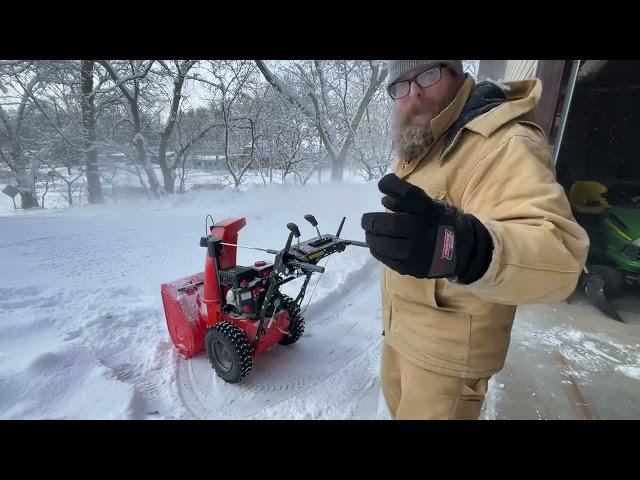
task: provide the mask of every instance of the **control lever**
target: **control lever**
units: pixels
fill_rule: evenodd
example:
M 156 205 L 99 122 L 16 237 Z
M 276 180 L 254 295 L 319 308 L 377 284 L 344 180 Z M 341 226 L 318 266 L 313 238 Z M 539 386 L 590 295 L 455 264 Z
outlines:
M 344 225 L 346 218 L 347 217 L 343 217 L 338 229 L 337 234 L 336 232 L 336 237 L 340 237 L 340 234 Z
M 299 230 L 298 226 L 294 223 L 287 223 L 287 228 L 290 230 L 297 240 L 297 245 L 299 245 L 300 230 Z
M 316 228 L 318 235 L 319 240 L 321 238 L 321 234 L 318 227 L 318 223 L 314 216 L 310 214 L 306 214 L 308 215 L 304 215 L 304 217 L 312 226 Z

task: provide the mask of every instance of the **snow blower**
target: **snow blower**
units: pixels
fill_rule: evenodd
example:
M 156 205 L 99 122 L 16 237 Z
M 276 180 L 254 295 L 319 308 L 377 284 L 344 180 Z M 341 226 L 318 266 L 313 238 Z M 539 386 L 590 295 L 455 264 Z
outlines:
M 318 236 L 303 242 L 299 242 L 300 230 L 293 222 L 286 225 L 290 232 L 283 250 L 276 250 L 238 245 L 238 233 L 246 224 L 245 218 L 229 218 L 209 226 L 206 222 L 207 236 L 201 237 L 200 246 L 206 248 L 205 268 L 202 272 L 161 285 L 161 293 L 169 335 L 179 353 L 185 360 L 204 350 L 217 375 L 229 383 L 239 383 L 250 373 L 255 357 L 277 344 L 290 345 L 299 340 L 304 331 L 304 320 L 301 310 L 302 301 L 313 273 L 324 273 L 324 267 L 317 265 L 320 260 L 334 253 L 341 252 L 349 245 L 367 247 L 366 243 L 339 238 L 346 216 L 342 219 L 336 235 L 320 233 L 316 219 L 311 215 L 304 216 L 316 229 Z M 275 255 L 273 262 L 259 260 L 249 267 L 236 265 L 237 248 L 249 248 Z M 280 291 L 281 286 L 302 276 L 306 277 L 296 298 L 291 298 Z M 292 245 L 294 236 L 298 243 Z

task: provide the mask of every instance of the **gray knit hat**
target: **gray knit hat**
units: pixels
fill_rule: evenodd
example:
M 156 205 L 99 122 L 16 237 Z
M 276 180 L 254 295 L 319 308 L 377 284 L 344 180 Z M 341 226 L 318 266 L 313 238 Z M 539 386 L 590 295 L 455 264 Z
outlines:
M 459 75 L 463 75 L 462 60 L 387 60 L 389 75 L 387 84 L 390 85 L 409 71 L 415 69 L 426 69 L 430 67 L 444 64 Z

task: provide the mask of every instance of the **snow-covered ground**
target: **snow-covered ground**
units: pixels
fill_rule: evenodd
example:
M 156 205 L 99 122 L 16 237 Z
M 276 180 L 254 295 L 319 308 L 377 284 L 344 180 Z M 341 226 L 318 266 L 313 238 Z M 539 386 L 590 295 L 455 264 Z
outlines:
M 378 410 L 378 372 L 380 334 L 378 268 L 365 250 L 354 247 L 328 258 L 326 274 L 313 277 L 306 297 L 316 288 L 306 315 L 308 329 L 302 341 L 288 347 L 278 346 L 257 359 L 255 369 L 245 382 L 237 386 L 219 382 L 203 354 L 187 362 L 175 353 L 167 333 L 159 288 L 160 284 L 202 270 L 205 252 L 197 243 L 205 231 L 205 216 L 210 213 L 217 221 L 230 216 L 247 216 L 247 226 L 240 232 L 240 243 L 280 250 L 288 236 L 286 222 L 297 222 L 305 239 L 316 232 L 302 217 L 309 212 L 317 217 L 321 231 L 335 232 L 343 215 L 347 217 L 342 237 L 363 240 L 359 223 L 362 212 L 378 208 L 380 195 L 374 183 L 322 184 L 303 187 L 290 185 L 252 186 L 241 192 L 230 189 L 195 192 L 153 200 L 141 200 L 100 206 L 23 212 L 5 208 L 0 224 L 0 418 L 236 418 L 339 418 L 372 417 Z M 251 250 L 239 250 L 238 263 L 244 264 L 272 256 Z
M 305 239 L 316 233 L 302 215 L 315 214 L 322 232 L 335 232 L 342 216 L 347 216 L 342 237 L 363 240 L 359 223 L 362 212 L 381 209 L 376 184 L 351 181 L 340 184 L 282 185 L 249 185 L 241 191 L 230 189 L 192 192 L 153 200 L 120 201 L 115 204 L 23 212 L 12 208 L 11 200 L 3 197 L 0 212 L 0 418 L 142 419 L 241 418 L 264 419 L 381 419 L 389 417 L 378 387 L 381 338 L 378 279 L 379 267 L 364 249 L 353 247 L 324 261 L 327 273 L 313 276 L 304 305 L 319 280 L 305 315 L 307 328 L 302 340 L 291 346 L 277 346 L 257 359 L 253 372 L 241 385 L 228 385 L 216 376 L 203 353 L 187 362 L 175 353 L 166 329 L 159 284 L 202 270 L 205 252 L 197 243 L 205 231 L 205 216 L 210 213 L 217 221 L 229 216 L 246 216 L 248 225 L 240 232 L 240 244 L 280 249 L 287 238 L 286 222 L 297 222 Z M 640 323 L 619 324 L 603 317 L 579 299 L 576 303 L 519 308 L 507 367 L 491 380 L 483 418 L 640 418 Z M 270 255 L 250 250 L 239 250 L 238 264 L 247 264 Z
M 102 191 L 107 203 L 116 203 L 125 199 L 134 197 L 145 198 L 145 191 L 138 177 L 130 172 L 121 169 L 116 171 L 114 176 L 108 183 L 103 179 L 101 183 Z M 213 170 L 191 169 L 186 171 L 184 182 L 185 191 L 206 190 L 213 190 L 223 187 L 234 187 L 233 179 L 227 170 Z M 37 182 L 36 187 L 39 205 L 49 209 L 63 209 L 69 207 L 69 192 L 67 184 L 56 176 L 46 189 L 41 180 Z M 273 169 L 271 181 L 266 170 L 262 176 L 258 170 L 248 170 L 241 179 L 239 190 L 243 191 L 258 186 L 264 186 L 274 184 L 285 184 L 294 185 L 301 182 L 290 172 L 283 182 L 281 170 Z M 87 185 L 82 176 L 72 187 L 72 206 L 81 206 L 88 203 Z M 330 168 L 323 168 L 311 175 L 305 183 L 309 185 L 325 183 L 330 180 L 331 172 Z M 363 183 L 363 174 L 348 167 L 344 172 L 344 181 L 348 183 Z M 5 195 L 0 194 L 0 214 L 7 213 L 15 208 L 11 198 Z M 11 174 L 0 163 L 0 190 L 9 182 L 13 182 Z M 163 180 L 161 169 L 158 165 L 154 165 L 155 176 L 162 184 Z M 63 176 L 68 177 L 66 167 L 57 169 Z M 178 191 L 180 186 L 180 179 L 176 178 L 174 190 Z M 71 169 L 73 177 L 81 173 L 76 167 Z M 16 208 L 20 208 L 20 195 L 15 197 Z M 149 184 L 146 175 L 142 172 L 144 183 Z

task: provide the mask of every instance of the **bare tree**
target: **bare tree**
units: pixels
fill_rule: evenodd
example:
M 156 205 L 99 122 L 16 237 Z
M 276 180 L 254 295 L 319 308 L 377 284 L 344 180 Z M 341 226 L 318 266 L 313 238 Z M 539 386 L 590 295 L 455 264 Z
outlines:
M 34 61 L 25 63 L 18 69 L 14 63 L 11 79 L 8 84 L 15 90 L 20 89 L 22 93 L 22 107 L 9 113 L 15 115 L 21 128 L 15 137 L 22 143 L 28 142 L 27 148 L 21 148 L 22 165 L 29 163 L 36 166 L 45 165 L 50 169 L 44 177 L 39 177 L 37 168 L 32 169 L 34 192 L 39 180 L 43 182 L 45 192 L 42 197 L 44 199 L 51 183 L 55 187 L 55 178 L 62 180 L 67 186 L 66 192 L 67 202 L 72 206 L 74 194 L 84 187 L 80 181 L 84 171 L 79 159 L 88 154 L 89 169 L 95 174 L 95 147 L 91 148 L 92 142 L 90 137 L 87 138 L 80 122 L 81 102 L 83 114 L 86 113 L 85 103 L 80 101 L 82 66 L 81 62 L 71 61 Z M 96 173 L 91 179 L 91 187 L 95 186 L 95 179 L 99 180 Z M 91 127 L 90 114 L 86 119 L 86 125 Z M 92 85 L 84 85 L 88 89 L 87 96 L 91 93 Z M 30 111 L 27 122 L 25 114 Z M 92 130 L 95 134 L 95 121 Z
M 96 146 L 96 128 L 95 107 L 93 87 L 93 80 L 94 60 L 82 60 L 81 65 L 82 100 L 83 131 L 85 152 L 86 158 L 86 173 L 88 188 L 88 199 L 89 203 L 101 203 L 104 201 L 100 183 L 100 177 L 98 165 L 98 154 Z
M 119 89 L 125 99 L 128 109 L 128 116 L 127 121 L 133 126 L 133 136 L 130 140 L 136 150 L 136 166 L 141 165 L 145 172 L 153 195 L 157 197 L 164 192 L 158 180 L 150 158 L 142 131 L 143 131 L 141 108 L 141 83 L 147 76 L 154 62 L 153 60 L 145 61 L 141 60 L 137 61 L 130 60 L 116 65 L 106 60 L 100 60 L 100 64 L 111 78 L 114 83 L 114 87 Z
M 176 158 L 175 162 L 176 168 L 180 168 L 179 172 L 180 182 L 180 192 L 183 193 L 185 189 L 186 162 L 191 151 L 197 144 L 205 138 L 210 131 L 224 127 L 224 123 L 220 123 L 216 120 L 214 120 L 190 132 L 188 128 L 183 128 L 183 122 L 179 121 L 177 125 L 178 132 Z
M 477 77 L 479 66 L 479 60 L 462 60 L 463 66 L 463 70 L 464 72 L 469 74 L 475 78 Z
M 134 136 L 133 128 L 129 118 L 127 104 L 123 100 L 120 90 L 113 86 L 103 88 L 94 88 L 96 102 L 96 146 L 103 153 L 99 157 L 98 164 L 101 180 L 108 186 L 114 201 L 120 193 L 127 190 L 120 188 L 126 177 L 131 176 L 135 177 L 147 198 L 151 196 L 148 184 L 148 178 L 145 171 L 140 169 L 140 163 L 136 161 L 137 153 L 131 141 Z M 111 76 L 95 68 L 100 83 L 112 84 Z
M 11 62 L 5 65 L 0 74 L 0 81 L 3 85 L 3 89 L 6 93 L 6 101 L 0 104 L 0 118 L 8 144 L 8 150 L 5 154 L 0 147 L 0 157 L 13 173 L 21 196 L 21 208 L 28 209 L 39 206 L 36 192 L 35 181 L 39 163 L 34 159 L 28 160 L 24 152 L 21 130 L 30 109 L 29 98 L 39 81 L 37 76 L 27 71 L 30 65 L 27 61 L 26 65 Z M 21 75 L 30 76 L 18 85 L 15 81 Z M 5 109 L 11 106 L 18 106 L 14 113 Z
M 42 61 L 33 63 L 32 72 L 39 81 L 40 89 L 28 92 L 29 100 L 34 109 L 34 115 L 30 126 L 32 130 L 31 136 L 39 138 L 27 153 L 39 163 L 46 165 L 50 169 L 44 188 L 48 188 L 50 173 L 64 182 L 67 187 L 66 197 L 69 205 L 73 205 L 74 194 L 78 192 L 79 204 L 81 201 L 81 191 L 84 187 L 83 182 L 84 169 L 80 159 L 88 157 L 89 168 L 93 174 L 92 187 L 98 179 L 95 149 L 86 137 L 85 122 L 90 128 L 90 115 L 86 116 L 87 110 L 84 98 L 81 94 L 82 87 L 88 88 L 87 97 L 92 100 L 91 85 L 81 84 L 85 79 L 82 75 L 82 62 L 72 61 Z M 15 80 L 21 87 L 26 88 L 24 83 L 18 76 Z M 80 122 L 80 110 L 82 110 L 82 126 Z M 95 133 L 95 122 L 93 132 Z
M 317 172 L 320 177 L 323 166 L 330 166 L 332 181 L 342 180 L 346 166 L 354 165 L 367 180 L 379 176 L 388 163 L 390 138 L 388 117 L 380 87 L 386 76 L 386 65 L 371 61 L 291 61 L 266 65 L 264 61 L 125 60 L 11 61 L 0 61 L 0 163 L 6 165 L 20 191 L 23 209 L 51 203 L 51 191 L 66 198 L 68 205 L 80 203 L 87 191 L 89 203 L 101 203 L 108 194 L 119 195 L 126 191 L 155 197 L 176 191 L 176 179 L 180 176 L 180 192 L 185 190 L 185 177 L 193 152 L 220 155 L 230 183 L 237 188 L 253 173 L 259 173 L 264 183 L 275 181 L 291 179 L 304 185 Z M 207 101 L 209 106 L 192 109 L 191 92 L 205 89 L 199 101 Z M 141 184 L 119 188 L 132 180 Z
M 257 59 L 256 64 L 268 82 L 313 122 L 326 149 L 332 164 L 332 181 L 342 181 L 345 163 L 356 132 L 366 108 L 374 94 L 383 82 L 387 74 L 386 65 L 374 61 L 360 62 L 366 64 L 369 73 L 364 92 L 358 99 L 349 93 L 350 81 L 362 75 L 364 69 L 355 67 L 358 62 L 337 61 L 325 62 L 317 60 L 312 62 L 292 62 L 293 67 L 284 71 L 291 77 L 295 78 L 298 89 L 292 88 L 271 71 L 264 61 Z
M 281 180 L 284 184 L 287 175 L 292 174 L 297 177 L 303 183 L 300 168 L 313 169 L 312 163 L 316 156 L 312 152 L 316 131 L 315 126 L 296 108 L 284 100 L 282 96 L 271 90 L 270 94 L 263 97 L 263 117 L 261 121 L 259 150 L 261 158 L 266 160 L 270 169 L 274 167 L 281 169 Z M 272 176 L 270 171 L 269 177 L 271 182 Z
M 272 138 L 275 134 L 274 126 L 280 125 L 281 107 L 291 107 L 285 104 L 281 96 L 267 84 L 261 83 L 250 83 L 242 94 L 236 113 L 236 121 L 244 120 L 247 124 L 237 123 L 237 130 L 249 132 L 249 137 L 245 139 L 243 151 L 246 157 L 247 153 L 252 161 L 248 166 L 257 169 L 265 186 L 268 179 L 271 184 L 273 180 L 273 169 L 278 167 L 276 158 L 277 154 L 273 148 Z
M 253 162 L 253 158 L 255 147 L 255 124 L 246 111 L 238 113 L 235 104 L 238 99 L 247 95 L 250 88 L 251 78 L 254 73 L 253 64 L 249 61 L 211 61 L 207 72 L 213 77 L 212 81 L 202 79 L 200 80 L 214 88 L 221 110 L 224 127 L 224 141 L 223 141 L 226 166 L 236 188 L 240 186 L 243 177 Z M 243 161 L 246 156 L 241 153 L 244 145 L 232 144 L 232 134 L 239 129 L 249 129 L 251 133 L 251 139 L 249 158 Z M 230 150 L 235 150 L 234 157 L 237 161 L 230 158 Z
M 381 89 L 375 95 L 367 109 L 363 123 L 355 136 L 352 151 L 352 156 L 356 170 L 365 180 L 370 181 L 381 177 L 387 171 L 393 160 L 392 143 L 392 118 L 391 113 L 392 101 L 385 91 Z
M 197 63 L 197 61 L 191 60 L 178 61 L 174 60 L 170 64 L 160 61 L 163 68 L 162 74 L 172 80 L 173 88 L 171 98 L 171 104 L 168 117 L 160 134 L 160 143 L 158 153 L 159 162 L 163 176 L 164 184 L 164 189 L 166 193 L 173 193 L 176 179 L 176 169 L 178 157 L 176 156 L 172 162 L 167 159 L 167 149 L 170 143 L 172 133 L 178 119 L 182 97 L 182 92 L 185 81 L 190 71 Z

